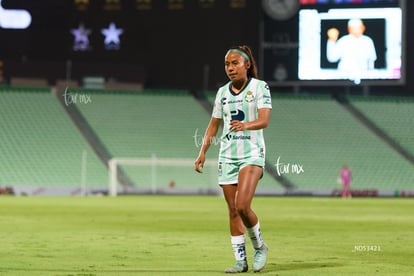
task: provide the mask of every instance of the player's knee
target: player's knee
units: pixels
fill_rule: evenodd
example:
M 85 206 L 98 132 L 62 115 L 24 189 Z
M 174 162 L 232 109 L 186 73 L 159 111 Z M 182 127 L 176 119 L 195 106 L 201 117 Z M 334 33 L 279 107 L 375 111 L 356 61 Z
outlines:
M 236 207 L 237 213 L 242 217 L 246 217 L 249 211 L 250 211 L 250 207 L 249 205 L 244 203 L 239 203 L 241 204 L 237 204 Z
M 230 219 L 234 219 L 238 217 L 239 216 L 238 209 L 237 211 L 236 207 L 232 207 L 234 208 L 229 208 L 229 213 Z

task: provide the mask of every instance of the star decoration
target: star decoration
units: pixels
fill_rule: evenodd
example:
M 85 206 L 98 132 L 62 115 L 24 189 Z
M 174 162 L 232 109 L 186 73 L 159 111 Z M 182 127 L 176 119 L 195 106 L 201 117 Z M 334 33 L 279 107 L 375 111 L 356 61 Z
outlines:
M 75 2 L 75 4 L 87 4 L 85 5 L 89 4 L 89 0 L 74 0 Z
M 74 36 L 74 50 L 87 50 L 89 46 L 89 40 L 88 36 L 90 35 L 92 31 L 90 29 L 86 29 L 82 23 L 81 23 L 77 29 L 71 29 L 71 32 Z
M 109 25 L 109 27 L 105 29 L 105 28 L 101 30 L 101 32 L 105 37 L 104 43 L 108 50 L 109 49 L 119 48 L 120 43 L 120 39 L 119 36 L 123 33 L 123 29 L 119 28 L 117 28 L 115 23 L 111 22 Z

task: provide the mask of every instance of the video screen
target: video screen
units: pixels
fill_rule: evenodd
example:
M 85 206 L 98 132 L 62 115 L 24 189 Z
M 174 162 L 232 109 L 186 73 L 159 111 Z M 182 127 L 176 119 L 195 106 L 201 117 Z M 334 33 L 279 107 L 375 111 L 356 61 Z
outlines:
M 391 4 L 398 3 L 398 0 L 300 0 L 300 4 L 303 5 L 323 4 L 344 4 L 342 5 L 351 4 Z
M 299 27 L 298 80 L 349 80 L 358 85 L 364 80 L 402 80 L 402 56 L 403 42 L 402 38 L 403 24 L 402 11 L 401 7 L 347 8 L 342 8 L 320 9 L 314 8 L 300 9 L 299 14 Z

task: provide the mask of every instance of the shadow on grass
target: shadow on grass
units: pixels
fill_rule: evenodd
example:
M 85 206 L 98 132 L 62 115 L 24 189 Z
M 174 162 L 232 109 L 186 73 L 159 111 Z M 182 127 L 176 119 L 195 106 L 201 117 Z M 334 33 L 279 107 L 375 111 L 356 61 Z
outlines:
M 31 274 L 49 276 L 49 275 L 58 276 L 89 276 L 110 275 L 154 275 L 154 276 L 159 275 L 178 276 L 185 275 L 194 276 L 198 275 L 202 276 L 207 275 L 224 275 L 224 272 L 220 270 L 203 270 L 181 269 L 126 269 L 112 270 L 108 269 L 104 270 L 94 269 L 81 269 L 77 270 L 71 269 L 32 269 L 22 268 L 0 267 L 0 275 L 29 275 Z
M 284 271 L 299 270 L 303 270 L 320 268 L 339 267 L 343 266 L 344 265 L 340 263 L 336 263 L 328 262 L 330 263 L 314 262 L 306 262 L 296 261 L 298 262 L 286 263 L 268 263 L 264 271 L 262 272 L 273 272 Z
M 30 269 L 30 272 L 43 273 L 46 275 L 69 276 L 97 276 L 103 273 L 106 275 L 167 275 L 176 275 L 225 275 L 223 271 L 219 270 L 208 270 L 174 269 L 170 270 L 166 269 L 131 269 L 109 270 L 79 269 L 81 270 L 63 269 Z M 337 263 L 306 262 L 299 261 L 288 263 L 268 263 L 265 268 L 261 273 L 267 275 L 278 275 L 278 272 L 289 271 L 301 271 L 311 269 L 335 267 L 343 266 L 343 264 Z M 10 275 L 17 275 L 12 273 L 14 272 L 19 275 L 23 272 L 29 272 L 27 269 L 23 269 L 7 267 L 0 267 L 0 272 L 11 273 Z M 251 267 L 248 272 L 252 272 Z

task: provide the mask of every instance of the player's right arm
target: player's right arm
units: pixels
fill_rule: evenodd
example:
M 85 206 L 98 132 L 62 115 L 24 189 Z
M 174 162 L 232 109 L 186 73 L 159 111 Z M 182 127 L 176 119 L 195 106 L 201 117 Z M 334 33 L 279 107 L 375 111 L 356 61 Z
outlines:
M 206 131 L 204 135 L 203 142 L 201 146 L 199 154 L 194 164 L 195 166 L 195 171 L 199 172 L 200 173 L 202 172 L 202 168 L 204 164 L 205 160 L 205 155 L 215 137 L 220 126 L 222 121 L 220 118 L 212 117 L 207 127 Z

